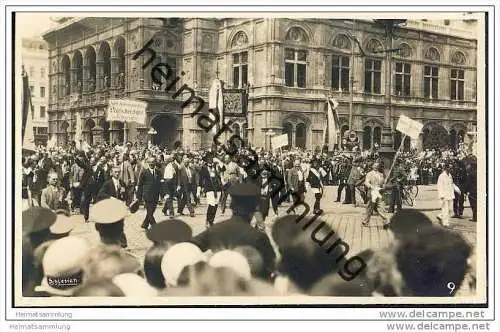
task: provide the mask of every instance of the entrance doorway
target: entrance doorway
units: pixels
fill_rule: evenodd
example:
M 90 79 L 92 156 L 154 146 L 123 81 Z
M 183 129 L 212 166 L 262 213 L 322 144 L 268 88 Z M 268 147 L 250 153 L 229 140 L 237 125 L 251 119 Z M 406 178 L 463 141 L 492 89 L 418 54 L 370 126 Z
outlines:
M 151 125 L 156 131 L 158 133 L 152 136 L 152 143 L 159 146 L 163 148 L 173 149 L 175 141 L 178 140 L 178 135 L 177 130 L 179 125 L 177 120 L 174 116 L 166 114 L 162 114 L 154 117 L 151 121 Z

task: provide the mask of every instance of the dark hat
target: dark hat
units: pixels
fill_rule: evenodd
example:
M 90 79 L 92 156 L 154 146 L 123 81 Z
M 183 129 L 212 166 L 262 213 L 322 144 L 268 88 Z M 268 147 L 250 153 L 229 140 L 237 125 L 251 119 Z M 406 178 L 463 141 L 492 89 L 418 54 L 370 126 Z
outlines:
M 396 237 L 401 238 L 407 236 L 414 236 L 419 233 L 428 228 L 433 226 L 432 221 L 423 213 L 417 210 L 413 209 L 403 209 L 392 216 L 390 229 Z
M 137 199 L 133 200 L 129 206 L 129 211 L 133 214 L 137 212 L 140 206 L 140 201 Z
M 230 187 L 229 194 L 233 197 L 255 197 L 260 195 L 260 191 L 259 187 L 255 184 L 251 183 L 237 183 Z
M 36 232 L 43 230 L 48 229 L 54 224 L 57 218 L 56 214 L 52 210 L 41 207 L 31 207 L 23 212 L 22 219 L 23 233 L 28 234 Z
M 303 232 L 302 228 L 297 221 L 301 222 L 300 221 L 301 216 L 291 215 L 286 215 L 276 220 L 272 227 L 272 237 L 274 241 L 280 250 L 286 247 L 288 243 L 294 240 L 296 236 Z
M 167 242 L 173 242 L 177 243 L 190 241 L 192 237 L 192 230 L 190 226 L 184 222 L 180 220 L 176 219 L 168 219 L 155 224 L 145 233 L 148 239 L 155 243 Z

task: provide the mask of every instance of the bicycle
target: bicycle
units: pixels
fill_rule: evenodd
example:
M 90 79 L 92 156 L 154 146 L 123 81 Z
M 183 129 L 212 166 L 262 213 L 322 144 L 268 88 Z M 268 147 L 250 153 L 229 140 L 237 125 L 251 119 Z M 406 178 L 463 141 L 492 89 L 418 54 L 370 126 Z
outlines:
M 404 203 L 409 206 L 413 206 L 416 198 L 418 194 L 418 186 L 413 184 L 405 184 L 407 185 L 403 185 L 402 192 L 401 191 L 402 197 L 403 203 Z

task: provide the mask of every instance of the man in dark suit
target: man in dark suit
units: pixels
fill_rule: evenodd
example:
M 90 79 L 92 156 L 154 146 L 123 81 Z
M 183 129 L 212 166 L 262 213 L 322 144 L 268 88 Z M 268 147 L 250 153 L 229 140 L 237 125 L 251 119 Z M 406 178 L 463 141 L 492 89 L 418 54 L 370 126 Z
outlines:
M 192 187 L 194 183 L 194 172 L 191 167 L 189 159 L 185 155 L 179 169 L 178 176 L 178 184 L 179 188 L 178 192 L 179 196 L 178 210 L 178 214 L 182 215 L 185 206 L 187 206 L 191 217 L 194 217 L 194 208 L 192 207 L 190 193 Z
M 83 169 L 83 173 L 81 177 L 80 185 L 82 189 L 82 193 L 81 204 L 80 208 L 83 215 L 86 223 L 89 222 L 89 210 L 93 195 L 96 193 L 95 188 L 94 173 L 92 168 L 87 158 L 84 154 L 80 154 L 75 160 L 76 164 Z
M 113 197 L 118 199 L 124 201 L 126 193 L 126 187 L 124 182 L 120 178 L 120 167 L 114 167 L 111 173 L 111 179 L 107 180 L 103 185 L 99 191 L 96 197 L 95 201 L 97 202 Z M 126 237 L 124 232 L 122 232 L 120 238 L 120 244 L 124 249 L 128 246 Z
M 100 190 L 106 181 L 109 179 L 107 167 L 107 159 L 103 155 L 97 163 L 94 169 L 95 187 L 95 192 L 94 194 L 96 198 L 98 196 L 97 195 Z
M 107 198 L 114 197 L 121 200 L 125 201 L 126 197 L 126 184 L 120 179 L 121 167 L 116 167 L 111 171 L 112 178 L 106 181 L 101 188 L 97 194 L 96 201 L 99 201 Z
M 154 215 L 158 202 L 160 192 L 161 180 L 161 176 L 160 172 L 156 167 L 156 160 L 154 157 L 150 157 L 146 162 L 146 164 L 139 175 L 137 189 L 137 200 L 144 200 L 145 206 L 147 213 L 144 221 L 141 226 L 143 229 L 147 229 L 150 225 L 154 225 L 156 223 Z

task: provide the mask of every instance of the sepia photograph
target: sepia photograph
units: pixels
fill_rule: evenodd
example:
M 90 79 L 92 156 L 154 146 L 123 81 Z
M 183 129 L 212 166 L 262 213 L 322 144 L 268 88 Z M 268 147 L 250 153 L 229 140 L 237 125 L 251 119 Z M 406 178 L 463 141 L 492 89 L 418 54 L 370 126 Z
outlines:
M 13 185 L 13 203 L 12 242 L 12 305 L 22 307 L 165 306 L 336 306 L 429 304 L 434 305 L 486 305 L 488 301 L 488 223 L 494 223 L 487 215 L 487 152 L 488 115 L 487 96 L 488 15 L 485 11 L 311 12 L 229 12 L 121 11 L 118 5 L 115 12 L 49 11 L 12 12 L 12 81 Z

